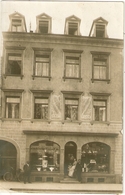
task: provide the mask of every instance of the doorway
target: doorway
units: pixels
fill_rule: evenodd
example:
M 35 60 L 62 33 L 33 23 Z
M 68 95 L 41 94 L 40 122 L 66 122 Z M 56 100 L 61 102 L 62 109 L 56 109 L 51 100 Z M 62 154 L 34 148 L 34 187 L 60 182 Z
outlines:
M 68 168 L 69 164 L 72 164 L 73 162 L 73 160 L 77 158 L 77 148 L 76 143 L 72 142 L 72 141 L 68 142 L 67 142 L 65 146 L 64 162 L 64 175 L 67 176 L 68 174 Z

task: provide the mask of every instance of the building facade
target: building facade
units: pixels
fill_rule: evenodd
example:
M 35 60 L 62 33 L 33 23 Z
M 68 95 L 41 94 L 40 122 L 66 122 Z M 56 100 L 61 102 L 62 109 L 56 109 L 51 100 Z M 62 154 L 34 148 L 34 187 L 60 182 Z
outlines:
M 33 181 L 50 182 L 48 181 L 59 182 L 65 179 L 69 163 L 71 163 L 73 158 L 81 159 L 82 167 L 82 183 L 91 182 L 120 183 L 122 176 L 122 131 L 123 83 L 123 58 L 122 54 L 123 46 L 123 40 L 109 38 L 107 31 L 108 22 L 101 17 L 94 20 L 91 27 L 89 36 L 82 36 L 80 32 L 80 27 L 81 19 L 73 15 L 65 19 L 64 34 L 52 34 L 52 21 L 51 17 L 44 13 L 36 17 L 36 32 L 27 32 L 25 20 L 24 16 L 16 12 L 10 16 L 10 26 L 8 31 L 3 33 L 3 44 L 1 88 L 1 101 L 0 156 L 0 165 L 2 169 L 12 165 L 15 169 L 22 168 L 25 162 L 29 160 L 31 164 L 32 168 L 31 176 Z

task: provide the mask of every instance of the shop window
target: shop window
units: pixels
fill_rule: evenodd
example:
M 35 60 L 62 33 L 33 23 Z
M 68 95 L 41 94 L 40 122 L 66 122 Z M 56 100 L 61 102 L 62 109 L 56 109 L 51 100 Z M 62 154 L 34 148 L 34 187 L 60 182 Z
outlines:
M 60 149 L 59 145 L 54 142 L 50 143 L 48 143 L 52 141 L 38 141 L 37 148 L 35 143 L 33 143 L 30 147 L 30 163 L 31 161 L 33 171 L 37 171 L 54 172 L 58 172 L 60 167 Z
M 34 118 L 37 119 L 43 119 L 48 120 L 48 98 L 35 98 L 35 103 L 34 114 Z
M 43 49 L 43 50 L 41 49 L 33 48 L 34 50 L 34 70 L 33 79 L 34 77 L 49 78 L 50 80 L 51 76 L 51 53 L 52 49 Z
M 79 79 L 81 82 L 81 55 L 82 51 L 77 51 L 63 50 L 64 52 L 64 80 L 67 79 Z
M 81 157 L 82 167 L 82 172 L 92 172 L 93 174 L 96 173 L 109 173 L 110 154 L 110 147 L 107 145 L 103 143 L 97 142 L 90 142 L 92 143 L 88 143 L 82 146 L 82 153 Z M 100 182 L 102 182 L 102 178 L 101 177 Z
M 91 52 L 92 54 L 92 82 L 97 81 L 105 81 L 109 82 L 109 53 L 105 53 Z
M 19 115 L 20 111 L 19 113 L 20 105 L 20 97 L 6 97 L 6 118 L 19 118 Z
M 67 99 L 66 97 L 65 102 L 65 120 L 70 120 L 74 121 L 78 120 L 78 103 L 79 103 L 78 99 Z

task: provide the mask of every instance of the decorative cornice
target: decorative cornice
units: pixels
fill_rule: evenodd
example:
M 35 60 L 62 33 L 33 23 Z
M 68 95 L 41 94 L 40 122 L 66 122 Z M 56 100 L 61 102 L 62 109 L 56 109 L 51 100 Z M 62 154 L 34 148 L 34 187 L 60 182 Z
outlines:
M 91 92 L 89 93 L 93 96 L 110 96 L 112 94 L 110 93 L 99 93 L 95 92 Z
M 100 137 L 98 136 L 107 137 L 117 137 L 119 133 L 108 133 L 110 132 L 106 133 L 90 132 L 76 132 L 60 131 L 47 131 L 43 130 L 45 131 L 37 130 L 23 130 L 24 135 L 25 134 L 32 135 L 30 134 L 35 135 L 40 135 L 38 134 L 45 135 L 62 135 L 60 136 L 64 135 L 68 135 L 72 136 L 70 135 L 85 136 L 93 136 Z
M 76 95 L 80 95 L 84 93 L 80 91 L 60 91 L 64 94 L 69 94 Z
M 34 93 L 42 93 L 49 94 L 53 92 L 53 90 L 34 90 L 30 89 L 31 92 Z
M 11 32 L 3 32 L 3 37 L 4 41 L 14 40 L 13 41 L 13 42 L 16 41 L 25 42 L 23 41 L 27 42 L 31 41 L 32 42 L 38 41 L 40 43 L 55 43 L 62 44 L 62 43 L 66 44 L 70 43 L 71 44 L 82 45 L 92 45 L 96 46 L 111 47 L 123 48 L 123 39 L 118 39 L 106 38 L 102 38 L 104 39 L 94 37 L 82 36 L 63 35 L 55 34 L 48 34 L 44 35 L 39 33 L 33 33 L 17 32 L 19 33 Z
M 18 93 L 19 92 L 21 93 L 25 90 L 21 89 L 2 89 L 3 92 L 17 92 Z

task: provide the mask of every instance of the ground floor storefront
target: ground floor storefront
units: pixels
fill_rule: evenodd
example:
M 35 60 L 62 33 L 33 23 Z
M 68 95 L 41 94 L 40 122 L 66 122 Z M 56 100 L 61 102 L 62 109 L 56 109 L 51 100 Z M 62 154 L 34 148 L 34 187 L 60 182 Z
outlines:
M 116 140 L 119 134 L 115 133 L 100 133 L 68 132 L 62 132 L 52 131 L 54 132 L 46 131 L 37 131 L 23 130 L 23 136 L 25 136 L 25 151 L 26 161 L 30 161 L 31 167 L 31 178 L 33 182 L 59 182 L 68 176 L 68 167 L 72 164 L 74 159 L 81 159 L 82 171 L 82 183 L 121 183 L 121 174 L 115 174 L 115 161 L 117 160 L 115 157 Z M 0 140 L 0 170 L 7 170 L 9 166 L 14 168 L 13 169 L 19 168 L 19 161 L 21 161 L 19 149 L 15 143 L 11 143 L 5 140 Z

